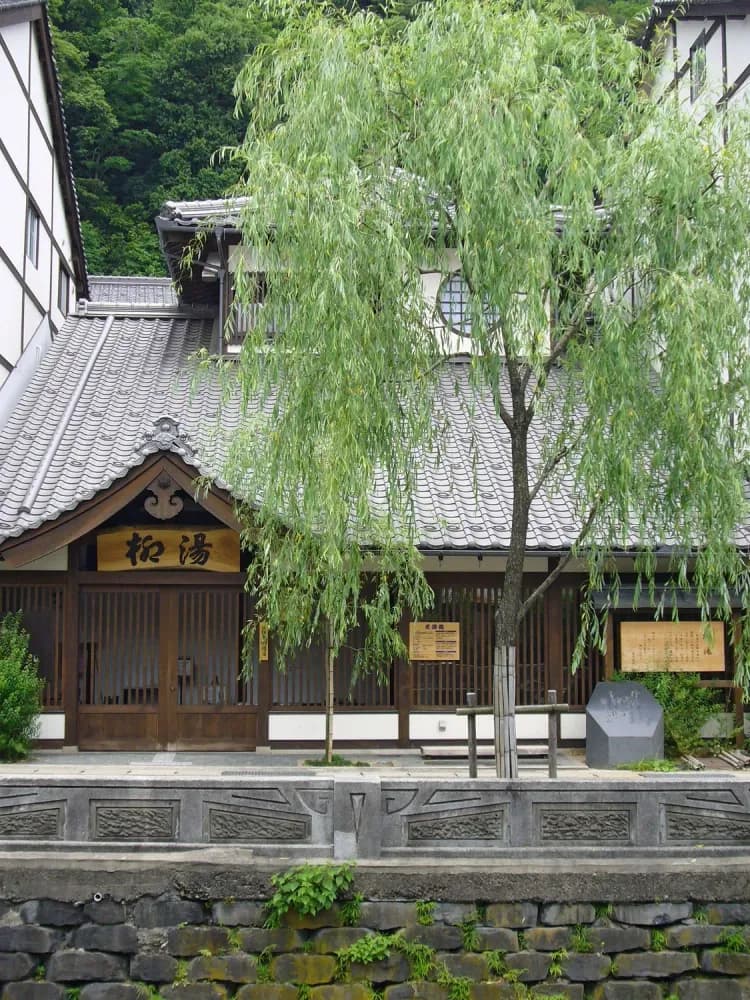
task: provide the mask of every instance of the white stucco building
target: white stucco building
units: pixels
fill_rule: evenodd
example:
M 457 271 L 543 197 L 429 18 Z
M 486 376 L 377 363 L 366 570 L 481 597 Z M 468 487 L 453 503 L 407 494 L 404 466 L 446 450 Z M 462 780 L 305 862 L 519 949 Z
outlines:
M 73 176 L 45 3 L 22 0 L 0 0 L 0 93 L 3 102 L 0 117 L 0 202 L 4 214 L 0 237 L 0 384 L 6 381 L 33 340 L 33 348 L 24 356 L 24 364 L 35 364 L 79 298 L 87 294 L 87 279 Z

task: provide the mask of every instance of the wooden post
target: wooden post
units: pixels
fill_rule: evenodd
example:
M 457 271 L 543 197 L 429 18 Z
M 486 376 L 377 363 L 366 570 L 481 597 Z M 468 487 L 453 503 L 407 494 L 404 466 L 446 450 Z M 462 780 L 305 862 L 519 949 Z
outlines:
M 78 569 L 79 549 L 77 543 L 71 543 L 68 552 L 68 572 L 64 590 L 63 609 L 62 666 L 63 709 L 65 714 L 65 723 L 64 746 L 78 746 L 78 737 L 79 681 L 78 677 L 79 661 L 79 586 Z
M 333 752 L 334 695 L 335 665 L 333 651 L 333 639 L 332 626 L 328 624 L 325 631 L 327 636 L 325 665 L 326 675 L 326 713 L 325 736 L 325 759 L 329 764 L 332 760 Z
M 470 712 L 467 716 L 468 744 L 469 778 L 477 778 L 477 751 L 476 728 L 476 714 Z M 476 692 L 471 691 L 466 693 L 466 704 L 468 708 L 476 708 L 477 704 L 477 696 Z
M 562 580 L 558 579 L 552 585 L 545 596 L 546 638 L 546 675 L 548 684 L 558 692 L 565 692 L 568 688 L 564 672 L 569 671 L 570 665 L 563 662 L 563 610 L 562 593 L 563 587 Z M 550 569 L 554 568 L 552 563 L 557 561 L 550 560 Z
M 607 615 L 606 630 L 606 644 L 604 657 L 605 667 L 605 680 L 610 680 L 614 674 L 615 670 L 614 647 L 614 618 L 611 610 Z
M 412 695 L 412 664 L 407 655 L 406 659 L 399 659 L 394 663 L 395 679 L 395 692 L 398 715 L 398 746 L 403 747 L 409 746 L 409 734 L 410 714 Z M 404 644 L 408 651 L 408 620 L 405 614 L 400 621 L 399 630 Z
M 555 711 L 548 713 L 548 774 L 551 779 L 557 778 L 557 751 L 558 735 L 559 713 Z M 547 692 L 547 705 L 556 705 L 557 701 L 557 693 L 554 689 Z

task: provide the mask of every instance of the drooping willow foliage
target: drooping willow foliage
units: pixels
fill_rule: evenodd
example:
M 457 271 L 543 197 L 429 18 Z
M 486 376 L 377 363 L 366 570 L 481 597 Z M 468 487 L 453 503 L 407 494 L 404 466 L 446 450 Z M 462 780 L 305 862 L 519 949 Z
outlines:
M 646 54 L 609 23 L 584 19 L 564 2 L 539 4 L 502 0 L 435 0 L 396 34 L 370 13 L 346 14 L 317 3 L 285 3 L 283 30 L 247 62 L 236 83 L 237 102 L 250 121 L 245 141 L 225 154 L 242 170 L 242 241 L 254 250 L 236 276 L 239 302 L 253 299 L 258 269 L 266 275 L 265 316 L 279 331 L 269 343 L 264 324 L 249 333 L 237 366 L 246 415 L 234 439 L 227 479 L 247 496 L 246 539 L 256 551 L 250 580 L 282 653 L 304 643 L 325 620 L 330 647 L 338 649 L 359 614 L 370 622 L 370 664 L 403 650 L 397 626 L 404 608 L 419 615 L 430 598 L 415 551 L 414 496 L 424 455 L 440 453 L 446 421 L 435 406 L 437 378 L 445 376 L 444 350 L 422 292 L 424 271 L 448 272 L 456 255 L 468 286 L 473 345 L 471 384 L 509 436 L 514 504 L 504 588 L 497 614 L 498 642 L 511 643 L 525 608 L 521 581 L 531 505 L 564 486 L 575 497 L 576 554 L 590 557 L 592 585 L 616 584 L 611 554 L 636 550 L 644 588 L 667 570 L 677 585 L 693 584 L 704 613 L 718 599 L 718 612 L 729 618 L 732 590 L 748 605 L 748 574 L 737 531 L 748 517 L 744 489 L 748 439 L 750 276 L 750 135 L 746 119 L 724 120 L 717 111 L 699 122 L 673 100 L 653 101 L 644 85 L 656 73 Z M 530 426 L 544 438 L 541 455 L 528 449 Z M 588 638 L 598 636 L 598 618 L 586 614 Z M 748 681 L 747 657 L 737 657 L 739 681 Z

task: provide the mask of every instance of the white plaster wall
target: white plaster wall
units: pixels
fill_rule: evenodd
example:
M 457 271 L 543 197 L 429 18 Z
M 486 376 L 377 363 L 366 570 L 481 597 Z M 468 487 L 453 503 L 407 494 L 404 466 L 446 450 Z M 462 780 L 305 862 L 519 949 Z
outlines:
M 570 713 L 561 716 L 561 725 L 560 730 L 561 738 L 565 740 L 569 739 L 573 740 L 585 740 L 586 736 L 586 717 L 585 713 Z
M 10 53 L 11 57 L 23 80 L 27 82 L 28 74 L 29 48 L 32 31 L 31 23 L 24 22 L 5 26 L 1 30 L 3 40 Z
M 739 77 L 742 72 L 750 63 L 750 17 L 745 17 L 742 21 L 727 20 L 727 80 L 729 87 Z
M 20 274 L 23 270 L 25 234 L 26 197 L 21 186 L 4 156 L 0 153 L 0 203 L 3 207 L 3 224 L 0 230 L 0 243 L 5 253 Z M 3 313 L 6 319 L 6 310 L 4 306 Z M 0 113 L 0 121 L 4 117 Z
M 334 715 L 334 740 L 369 740 L 394 741 L 398 739 L 398 715 L 394 713 L 348 713 Z M 269 718 L 269 741 L 302 741 L 307 740 L 322 741 L 325 737 L 325 715 L 321 713 L 270 713 Z
M 0 116 L 0 140 L 22 176 L 26 174 L 26 155 L 28 116 L 27 103 L 21 87 L 4 50 L 0 49 L 0 95 L 2 95 L 2 112 Z M 7 198 L 15 193 L 6 187 L 0 193 L 3 199 L 3 205 L 7 205 Z M 0 160 L 5 161 L 5 157 L 0 154 Z M 5 235 L 1 239 L 5 245 Z
M 52 229 L 55 240 L 68 261 L 70 261 L 71 245 L 71 238 L 65 215 L 64 203 L 59 178 L 60 171 L 56 164 L 55 169 L 55 182 L 53 192 L 53 206 Z
M 432 743 L 444 740 L 455 740 L 466 741 L 468 734 L 466 717 L 456 715 L 453 710 L 446 709 L 445 712 L 415 713 L 409 715 L 409 736 L 411 740 Z M 516 731 L 518 740 L 533 740 L 546 742 L 548 731 L 547 715 L 517 715 L 516 720 Z M 491 715 L 478 715 L 477 720 L 477 739 L 482 740 L 493 740 L 493 719 Z
M 29 343 L 44 319 L 45 314 L 41 313 L 36 306 L 30 296 L 26 293 L 25 298 L 25 304 L 23 328 L 24 334 L 24 346 Z M 7 359 L 10 360 L 18 360 L 16 359 Z
M 52 214 L 52 199 L 53 155 L 47 143 L 45 136 L 36 119 L 32 117 L 30 125 L 29 175 L 28 184 L 40 214 L 49 225 Z M 50 240 L 46 231 L 42 225 L 40 232 L 40 237 L 42 242 Z
M 21 346 L 20 325 L 19 319 L 21 314 L 22 292 L 21 285 L 2 259 L 0 259 L 0 302 L 3 306 L 0 310 L 0 353 L 12 364 L 18 360 Z M 7 373 L 4 367 L 0 367 L 0 377 L 5 378 Z
M 32 31 L 32 54 L 28 86 L 34 108 L 41 121 L 47 136 L 51 141 L 52 135 L 52 130 L 46 95 L 46 87 L 42 70 L 41 56 L 36 31 Z
M 61 713 L 43 713 L 38 717 L 39 727 L 36 738 L 42 740 L 63 740 L 65 737 L 65 715 Z

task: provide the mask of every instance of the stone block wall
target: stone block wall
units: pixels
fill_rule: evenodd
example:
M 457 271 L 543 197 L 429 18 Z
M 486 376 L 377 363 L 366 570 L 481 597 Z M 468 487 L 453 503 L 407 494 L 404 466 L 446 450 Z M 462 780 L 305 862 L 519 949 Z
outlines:
M 364 900 L 359 907 L 335 907 L 310 919 L 290 914 L 280 928 L 265 929 L 263 900 L 181 895 L 172 891 L 156 895 L 131 896 L 125 901 L 109 896 L 70 901 L 41 898 L 0 902 L 0 995 L 3 1000 L 259 1000 L 528 1000 L 533 997 L 602 1000 L 750 1000 L 750 903 L 709 901 L 563 902 L 533 900 L 468 902 L 394 899 Z M 380 948 L 361 949 L 361 941 Z

